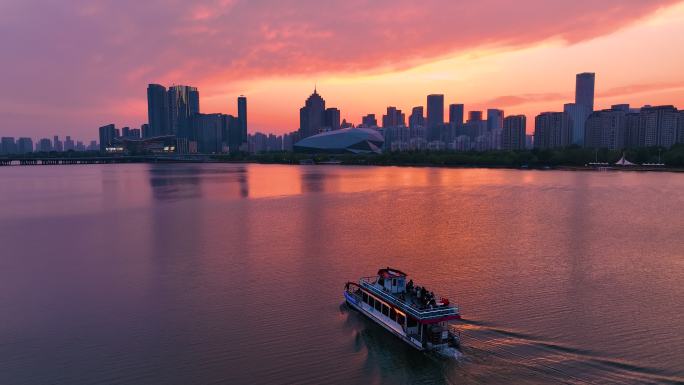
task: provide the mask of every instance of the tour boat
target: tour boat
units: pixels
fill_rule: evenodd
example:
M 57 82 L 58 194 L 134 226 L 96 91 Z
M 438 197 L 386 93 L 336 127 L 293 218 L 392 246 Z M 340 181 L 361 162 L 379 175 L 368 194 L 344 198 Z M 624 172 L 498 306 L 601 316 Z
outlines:
M 407 275 L 399 270 L 387 267 L 379 270 L 376 276 L 361 278 L 358 283 L 352 282 L 346 282 L 344 294 L 347 304 L 360 312 L 417 350 L 437 353 L 442 356 L 456 359 L 459 355 L 460 340 L 457 334 L 449 328 L 449 322 L 460 319 L 458 307 L 450 303 L 448 299 L 436 295 L 424 287 L 414 285 L 412 280 L 407 281 Z

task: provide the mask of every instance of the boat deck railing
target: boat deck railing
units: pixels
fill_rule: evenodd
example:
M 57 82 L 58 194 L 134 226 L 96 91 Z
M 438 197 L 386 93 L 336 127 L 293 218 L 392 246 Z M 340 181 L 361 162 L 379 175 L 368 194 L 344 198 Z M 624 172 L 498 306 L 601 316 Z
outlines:
M 448 316 L 458 315 L 459 311 L 457 306 L 452 304 L 435 307 L 426 307 L 422 308 L 413 303 L 408 302 L 399 298 L 395 295 L 383 289 L 376 286 L 378 276 L 361 278 L 360 282 L 362 287 L 375 295 L 407 312 L 409 314 L 418 319 L 430 319 Z

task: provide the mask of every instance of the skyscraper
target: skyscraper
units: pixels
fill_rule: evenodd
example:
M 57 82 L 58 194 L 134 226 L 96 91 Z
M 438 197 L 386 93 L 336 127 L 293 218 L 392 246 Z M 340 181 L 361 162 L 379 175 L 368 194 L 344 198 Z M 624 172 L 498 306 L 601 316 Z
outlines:
M 404 115 L 401 110 L 400 110 L 395 107 L 389 106 L 391 107 L 387 107 L 387 111 L 386 115 L 383 115 L 383 127 L 392 127 L 405 126 L 405 119 Z
M 340 110 L 336 108 L 327 108 L 325 111 L 325 127 L 331 130 L 336 130 L 340 129 Z
M 116 137 L 116 130 L 114 124 L 109 124 L 99 128 L 99 133 L 100 151 L 104 152 L 108 146 L 109 148 Z
M 145 130 L 144 137 L 146 138 L 164 135 L 170 133 L 169 120 L 170 116 L 169 107 L 169 101 L 166 88 L 158 84 L 149 84 L 147 89 L 148 111 L 148 120 L 149 128 Z
M 376 127 L 378 126 L 377 121 L 375 114 L 369 114 L 367 115 L 362 117 L 362 126 L 368 128 L 372 127 Z
M 503 128 L 504 111 L 499 109 L 487 109 L 487 129 L 490 131 L 495 130 L 499 130 Z
M 140 139 L 141 137 L 141 129 L 130 129 L 129 132 L 129 138 L 134 139 Z
M 589 107 L 589 113 L 593 112 L 594 108 L 594 101 L 595 79 L 595 73 L 581 73 L 576 75 L 576 81 L 575 104 L 580 104 Z
M 50 139 L 46 138 L 41 138 L 37 144 L 37 151 L 45 152 L 49 152 L 52 151 L 52 145 Z
M 568 114 L 570 121 L 572 133 L 571 144 L 580 145 L 580 146 L 584 145 L 585 133 L 585 125 L 587 119 L 591 113 L 591 111 L 589 107 L 583 104 L 571 103 L 564 104 L 564 112 Z
M 678 134 L 677 143 L 684 143 L 684 111 L 679 110 L 678 125 Z
M 449 104 L 449 123 L 453 125 L 454 124 L 460 126 L 464 124 L 464 104 Z
M 483 119 L 483 115 L 482 111 L 469 111 L 468 118 L 468 122 L 473 122 L 482 121 Z
M 433 129 L 444 124 L 444 95 L 440 94 L 432 94 L 427 96 L 427 129 Z
M 31 138 L 26 137 L 22 137 L 17 140 L 17 149 L 19 153 L 29 153 L 33 152 L 33 142 Z
M 64 146 L 63 147 L 64 151 L 71 151 L 75 150 L 75 144 L 73 140 L 72 140 L 70 136 L 66 136 L 66 138 L 64 142 Z
M 13 154 L 17 152 L 16 144 L 15 141 L 14 137 L 2 137 L 0 140 L 0 153 L 7 154 Z
M 247 98 L 243 95 L 238 96 L 238 119 L 240 127 L 241 139 L 241 145 L 247 143 L 248 135 L 248 129 L 247 106 Z
M 214 114 L 204 114 L 196 113 L 191 116 L 190 120 L 192 136 L 190 139 L 196 141 L 198 152 L 207 154 L 216 153 L 221 153 L 223 150 L 224 136 L 226 121 L 225 115 L 216 113 Z
M 305 106 L 300 109 L 300 140 L 310 136 L 318 134 L 325 125 L 325 100 L 318 94 L 316 88 L 313 93 L 306 99 Z
M 526 116 L 524 115 L 507 116 L 503 121 L 502 140 L 502 149 L 507 150 L 524 150 L 526 147 Z
M 414 129 L 418 127 L 425 127 L 424 109 L 422 106 L 412 107 L 412 112 L 409 118 L 409 126 L 410 128 Z
M 190 117 L 195 114 L 199 113 L 199 91 L 194 87 L 179 85 L 169 87 L 168 93 L 169 107 L 169 121 L 170 131 L 166 134 L 172 134 L 185 139 L 191 138 L 190 127 Z
M 63 143 L 59 140 L 59 136 L 55 135 L 53 141 L 53 151 L 62 152 L 63 150 Z

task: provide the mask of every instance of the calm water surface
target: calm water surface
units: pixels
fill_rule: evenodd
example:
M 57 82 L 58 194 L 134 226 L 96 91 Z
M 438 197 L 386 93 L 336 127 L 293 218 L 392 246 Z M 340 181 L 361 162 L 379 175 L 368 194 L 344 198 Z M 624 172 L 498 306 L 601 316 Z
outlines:
M 314 384 L 331 383 L 372 384 L 419 383 L 662 383 L 684 381 L 684 175 L 665 173 L 601 173 L 460 169 L 237 165 L 103 165 L 99 166 L 0 167 L 0 384 Z M 464 358 L 457 362 L 438 361 L 413 350 L 341 304 L 344 283 L 389 265 L 407 271 L 417 281 L 459 303 L 466 321 L 460 325 L 465 345 Z

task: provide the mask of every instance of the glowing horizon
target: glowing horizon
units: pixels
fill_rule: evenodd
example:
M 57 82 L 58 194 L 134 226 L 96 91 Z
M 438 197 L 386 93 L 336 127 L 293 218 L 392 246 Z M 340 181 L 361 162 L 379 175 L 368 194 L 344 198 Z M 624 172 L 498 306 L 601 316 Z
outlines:
M 564 103 L 573 102 L 575 73 L 596 72 L 596 109 L 624 102 L 633 106 L 669 104 L 684 108 L 684 53 L 680 48 L 684 42 L 684 3 L 676 0 L 581 2 L 560 4 L 529 0 L 515 3 L 493 0 L 473 3 L 429 1 L 419 7 L 409 1 L 352 1 L 323 5 L 313 1 L 257 1 L 205 0 L 185 10 L 180 0 L 137 2 L 73 1 L 68 7 L 43 3 L 40 15 L 32 11 L 40 0 L 6 2 L 0 6 L 0 27 L 7 32 L 0 37 L 9 54 L 0 65 L 3 73 L 12 74 L 0 96 L 1 136 L 51 137 L 56 134 L 85 139 L 97 137 L 97 127 L 108 123 L 136 128 L 147 121 L 146 88 L 148 83 L 193 85 L 199 88 L 202 112 L 236 113 L 236 98 L 243 93 L 248 97 L 250 132 L 286 133 L 298 129 L 298 110 L 316 85 L 328 106 L 340 108 L 342 117 L 358 125 L 361 116 L 373 112 L 379 117 L 392 105 L 409 114 L 412 106 L 424 105 L 428 93 L 445 94 L 445 104 L 464 103 L 466 111 L 500 107 L 508 115 L 527 114 L 529 133 L 533 130 L 533 116 L 542 111 L 561 111 Z

